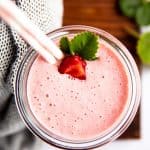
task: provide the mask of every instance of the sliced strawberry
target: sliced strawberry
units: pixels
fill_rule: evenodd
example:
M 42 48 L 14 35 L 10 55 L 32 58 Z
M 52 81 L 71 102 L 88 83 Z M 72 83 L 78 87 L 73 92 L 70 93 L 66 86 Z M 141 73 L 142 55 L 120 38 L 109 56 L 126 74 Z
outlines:
M 81 80 L 85 80 L 86 79 L 86 75 L 85 71 L 86 63 L 80 56 L 76 55 L 71 55 L 73 56 L 66 56 L 62 61 L 58 69 L 59 72 L 63 74 L 68 74 L 72 76 L 73 77 L 77 78 Z

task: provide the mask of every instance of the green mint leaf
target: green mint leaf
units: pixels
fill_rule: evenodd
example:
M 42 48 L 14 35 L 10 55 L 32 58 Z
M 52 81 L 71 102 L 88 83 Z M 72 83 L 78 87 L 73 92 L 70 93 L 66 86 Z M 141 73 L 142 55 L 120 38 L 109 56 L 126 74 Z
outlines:
M 149 33 L 145 33 L 142 35 L 141 36 L 138 42 L 137 48 L 137 52 L 141 60 L 144 64 L 149 64 L 150 66 L 150 31 Z
M 96 54 L 98 50 L 98 36 L 93 33 L 89 32 L 83 32 L 81 33 L 76 35 L 70 42 L 70 50 L 72 54 L 76 54 L 87 60 L 92 60 L 96 59 Z
M 137 8 L 139 8 L 142 4 L 142 0 L 120 0 L 119 3 L 120 8 L 124 15 L 131 18 L 134 18 L 136 15 Z
M 150 3 L 145 3 L 145 4 L 138 8 L 136 15 L 136 22 L 139 23 L 137 24 L 141 26 L 145 25 L 149 25 L 150 23 Z
M 65 53 L 69 54 L 70 52 L 70 45 L 69 47 L 70 44 L 69 39 L 66 37 L 62 37 L 60 41 L 60 49 Z

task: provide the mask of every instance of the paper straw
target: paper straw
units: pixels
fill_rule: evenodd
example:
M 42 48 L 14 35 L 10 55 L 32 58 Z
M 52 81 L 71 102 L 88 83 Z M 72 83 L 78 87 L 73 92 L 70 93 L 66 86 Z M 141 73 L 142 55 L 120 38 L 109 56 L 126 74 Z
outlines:
M 49 63 L 54 64 L 56 63 L 56 59 L 54 58 L 61 59 L 63 58 L 63 54 L 62 52 L 51 39 L 48 38 L 43 31 L 42 31 L 28 19 L 28 18 L 13 2 L 9 0 L 0 0 L 0 16 L 11 26 L 23 37 L 26 42 L 30 44 L 33 48 L 45 58 Z

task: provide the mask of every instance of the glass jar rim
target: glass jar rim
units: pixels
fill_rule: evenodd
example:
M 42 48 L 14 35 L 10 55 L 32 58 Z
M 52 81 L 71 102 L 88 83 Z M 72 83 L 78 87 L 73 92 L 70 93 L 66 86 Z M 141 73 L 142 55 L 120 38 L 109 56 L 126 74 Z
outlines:
M 29 129 L 35 134 L 48 143 L 56 146 L 57 147 L 69 149 L 86 149 L 95 148 L 103 145 L 114 140 L 124 132 L 127 128 L 133 119 L 137 111 L 139 105 L 141 93 L 140 84 L 140 79 L 137 67 L 131 55 L 123 44 L 114 37 L 108 33 L 104 31 L 103 30 L 88 26 L 78 25 L 72 25 L 68 26 L 65 26 L 59 29 L 57 29 L 47 34 L 49 37 L 54 38 L 58 36 L 60 36 L 60 32 L 63 36 L 65 34 L 69 34 L 69 32 L 74 31 L 88 31 L 93 32 L 101 36 L 101 35 L 107 39 L 115 46 L 119 49 L 122 54 L 122 55 L 126 61 L 131 77 L 132 85 L 132 89 L 133 91 L 130 105 L 125 117 L 124 117 L 119 125 L 115 127 L 115 129 L 109 133 L 100 138 L 98 138 L 92 141 L 86 142 L 73 142 L 75 143 L 68 141 L 68 142 L 51 137 L 46 134 L 43 130 L 36 127 L 29 118 L 27 118 L 22 98 L 21 99 L 20 88 L 20 83 L 22 71 L 23 68 L 25 63 L 29 63 L 26 60 L 35 52 L 30 49 L 25 56 L 19 67 L 16 78 L 15 91 L 15 96 L 17 107 L 21 116 L 21 117 Z

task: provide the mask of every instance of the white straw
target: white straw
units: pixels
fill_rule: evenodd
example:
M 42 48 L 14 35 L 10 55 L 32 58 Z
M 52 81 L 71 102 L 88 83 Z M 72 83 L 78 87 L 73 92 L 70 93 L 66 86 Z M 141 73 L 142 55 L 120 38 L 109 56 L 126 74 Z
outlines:
M 27 18 L 24 14 L 14 3 L 9 0 L 0 0 L 0 16 L 11 26 L 26 40 L 29 44 L 43 56 L 46 60 L 52 64 L 56 63 L 56 59 L 55 58 L 59 59 L 63 58 L 63 54 L 61 50 L 57 47 L 55 43 L 51 40 L 36 26 Z

